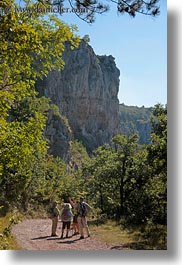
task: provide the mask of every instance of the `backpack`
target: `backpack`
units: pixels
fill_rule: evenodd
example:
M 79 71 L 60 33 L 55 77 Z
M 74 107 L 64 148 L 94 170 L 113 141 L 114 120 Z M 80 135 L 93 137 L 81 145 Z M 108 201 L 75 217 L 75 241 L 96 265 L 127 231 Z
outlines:
M 68 221 L 70 218 L 70 213 L 69 215 L 70 210 L 68 209 L 63 209 L 61 216 L 62 221 Z
M 54 206 L 50 206 L 52 207 L 49 207 L 48 212 L 47 210 L 49 218 L 54 218 L 55 216 L 54 210 Z
M 80 205 L 80 213 L 82 217 L 85 217 L 87 212 L 87 208 L 85 203 L 83 202 L 81 202 Z

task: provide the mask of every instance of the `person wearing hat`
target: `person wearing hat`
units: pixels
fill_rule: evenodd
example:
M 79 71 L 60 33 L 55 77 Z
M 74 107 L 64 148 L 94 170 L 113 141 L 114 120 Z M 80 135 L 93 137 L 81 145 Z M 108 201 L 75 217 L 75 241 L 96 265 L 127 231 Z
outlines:
M 51 236 L 57 236 L 56 232 L 57 228 L 58 220 L 60 213 L 59 209 L 58 208 L 58 202 L 56 201 L 54 201 L 52 206 L 51 209 L 51 213 L 52 227 L 52 231 Z
M 64 231 L 66 228 L 66 238 L 70 237 L 69 236 L 69 234 L 71 223 L 71 221 L 73 217 L 73 214 L 71 210 L 72 207 L 70 203 L 65 203 L 64 202 L 63 207 L 61 214 L 61 219 L 63 223 L 62 226 L 61 240 L 62 239 L 64 238 Z

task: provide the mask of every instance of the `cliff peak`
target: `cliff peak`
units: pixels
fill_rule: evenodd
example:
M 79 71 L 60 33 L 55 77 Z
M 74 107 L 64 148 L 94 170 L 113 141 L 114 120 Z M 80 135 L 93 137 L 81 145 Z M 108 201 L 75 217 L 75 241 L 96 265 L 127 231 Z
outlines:
M 61 72 L 55 71 L 50 72 L 44 80 L 38 84 L 38 89 L 43 96 L 50 97 L 52 102 L 58 106 L 60 111 L 68 120 L 76 139 L 81 140 L 88 150 L 92 150 L 100 145 L 108 142 L 113 136 L 119 132 L 119 102 L 117 97 L 119 86 L 119 70 L 116 66 L 114 57 L 110 55 L 108 56 L 105 55 L 99 56 L 95 54 L 93 48 L 87 43 L 81 40 L 79 47 L 71 51 L 67 43 L 63 57 L 65 63 L 65 67 Z

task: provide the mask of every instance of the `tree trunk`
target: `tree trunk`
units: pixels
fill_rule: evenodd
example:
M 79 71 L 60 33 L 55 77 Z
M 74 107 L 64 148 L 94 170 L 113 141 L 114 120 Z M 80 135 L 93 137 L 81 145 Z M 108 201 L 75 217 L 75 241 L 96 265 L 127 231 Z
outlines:
M 103 211 L 103 207 L 104 209 L 103 205 L 104 201 L 103 203 L 103 198 L 102 187 L 100 183 L 100 206 L 102 213 Z
M 126 165 L 125 167 L 126 163 L 126 157 L 123 161 L 122 168 L 122 170 L 120 178 L 120 213 L 119 213 L 121 218 L 122 215 L 124 215 L 124 182 L 123 180 L 126 173 Z

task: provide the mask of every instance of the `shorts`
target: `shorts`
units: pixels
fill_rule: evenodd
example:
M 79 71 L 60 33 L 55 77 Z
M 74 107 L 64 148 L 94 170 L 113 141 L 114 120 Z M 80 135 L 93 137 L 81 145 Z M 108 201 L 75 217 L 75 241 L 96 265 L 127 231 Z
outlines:
M 79 216 L 75 215 L 73 217 L 73 223 L 78 223 L 77 218 Z
M 70 229 L 71 223 L 71 221 L 67 221 L 69 222 L 63 222 L 62 229 L 66 229 L 64 228 Z

